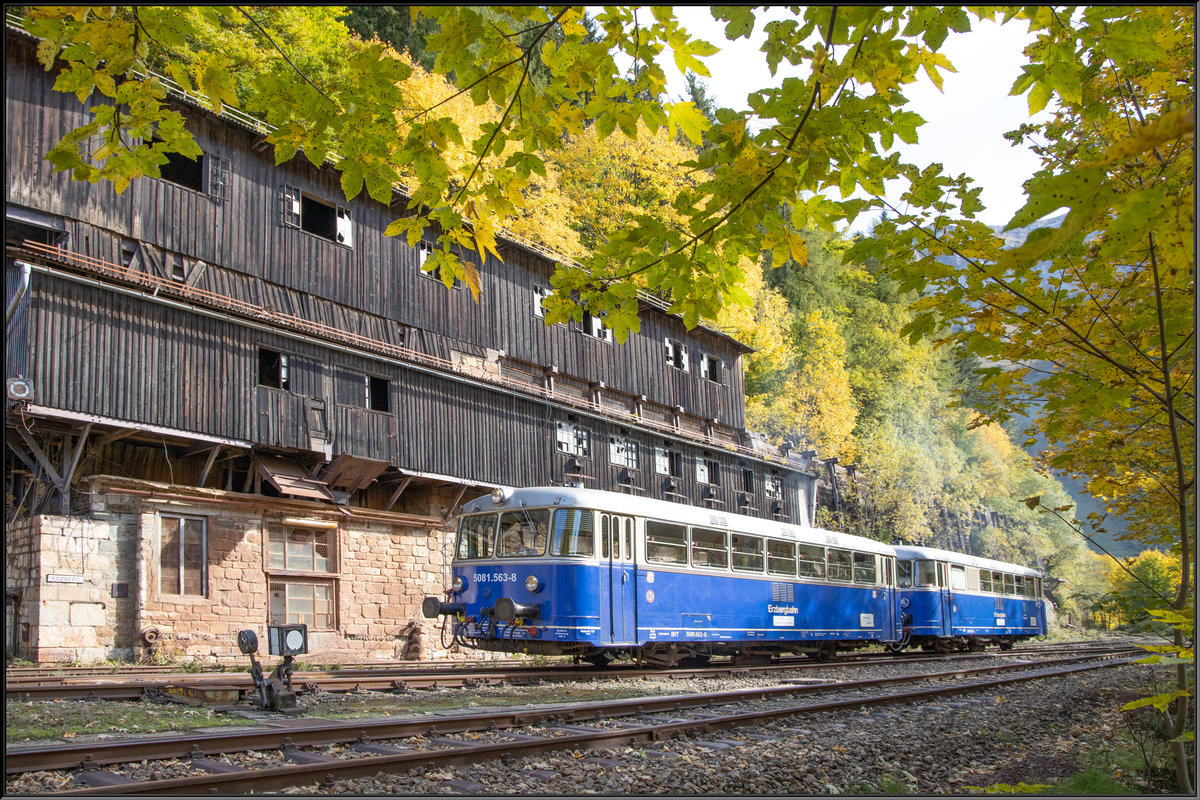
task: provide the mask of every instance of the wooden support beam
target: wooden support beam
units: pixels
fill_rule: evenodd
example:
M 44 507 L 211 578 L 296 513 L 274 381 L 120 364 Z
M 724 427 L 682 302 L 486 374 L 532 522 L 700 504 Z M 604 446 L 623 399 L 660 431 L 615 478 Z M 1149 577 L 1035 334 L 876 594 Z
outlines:
M 137 430 L 132 428 L 124 428 L 110 432 L 99 437 L 93 443 L 95 448 L 100 448 L 137 433 Z
M 468 487 L 467 485 L 463 485 L 460 490 L 454 501 L 443 516 L 443 520 L 447 520 L 453 515 L 454 511 L 459 505 Z
M 412 476 L 404 477 L 403 481 L 394 492 L 385 506 L 384 510 L 386 511 L 390 510 L 412 481 Z
M 18 434 L 50 478 L 54 486 L 62 488 L 62 479 L 58 472 L 53 466 L 45 453 L 29 433 L 22 427 L 18 426 L 16 430 Z
M 211 449 L 207 460 L 197 484 L 198 487 L 203 487 L 216 460 L 219 453 L 222 448 L 219 444 Z
M 65 465 L 65 472 L 63 478 L 63 490 L 68 489 L 73 480 L 75 471 L 78 465 L 84 449 L 85 445 L 94 423 L 87 423 L 80 434 L 70 459 L 69 465 Z
M 23 444 L 16 435 L 14 430 L 10 429 L 6 431 L 6 444 L 18 457 L 24 463 L 31 473 L 37 473 L 37 466 L 34 460 L 24 449 Z

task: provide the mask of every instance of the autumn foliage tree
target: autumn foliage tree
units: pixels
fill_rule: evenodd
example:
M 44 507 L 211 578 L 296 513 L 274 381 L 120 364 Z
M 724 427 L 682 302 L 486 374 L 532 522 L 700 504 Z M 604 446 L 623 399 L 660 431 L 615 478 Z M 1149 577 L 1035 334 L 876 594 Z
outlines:
M 752 87 L 743 110 L 700 111 L 692 101 L 664 102 L 666 53 L 681 71 L 709 75 L 703 59 L 717 48 L 688 34 L 669 8 L 602 7 L 587 25 L 582 7 L 435 6 L 412 11 L 433 73 L 454 86 L 424 97 L 410 80 L 415 66 L 382 42 L 342 37 L 334 24 L 312 31 L 317 53 L 305 51 L 304 18 L 262 7 L 30 6 L 26 20 L 46 69 L 58 67 L 57 89 L 88 103 L 91 119 L 47 154 L 54 165 L 86 180 L 112 180 L 118 189 L 164 165 L 168 151 L 196 157 L 200 151 L 167 97 L 166 79 L 203 94 L 215 110 L 236 104 L 265 119 L 278 163 L 298 156 L 337 167 L 348 199 L 363 192 L 385 203 L 401 188 L 408 206 L 387 230 L 413 243 L 430 231 L 444 246 L 431 267 L 479 292 L 478 265 L 505 226 L 527 224 L 535 203 L 570 195 L 579 176 L 551 168 L 573 146 L 630 139 L 682 140 L 701 147 L 682 164 L 689 172 L 638 212 L 622 210 L 621 225 L 579 233 L 579 255 L 556 266 L 546 322 L 602 312 L 619 341 L 638 328 L 638 291 L 653 286 L 690 327 L 751 302 L 747 267 L 769 252 L 772 264 L 808 264 L 807 229 L 830 233 L 868 209 L 888 210 L 888 217 L 846 251 L 849 259 L 890 278 L 898 295 L 918 298 L 905 330 L 914 344 L 926 337 L 984 364 L 972 397 L 982 422 L 1024 413 L 1049 444 L 1041 466 L 1080 475 L 1137 538 L 1171 553 L 1181 568 L 1166 614 L 1176 621 L 1177 688 L 1161 707 L 1170 720 L 1179 788 L 1191 794 L 1187 626 L 1194 603 L 1194 138 L 1194 11 L 1190 6 L 981 8 L 853 5 L 801 7 L 761 27 L 761 54 L 774 74 L 785 62 L 793 69 L 774 86 Z M 907 104 L 903 87 L 923 78 L 938 84 L 951 65 L 939 51 L 950 32 L 968 32 L 974 19 L 1024 20 L 1037 37 L 1013 93 L 1027 95 L 1031 112 L 1054 106 L 1050 122 L 1026 125 L 1011 135 L 1040 154 L 1043 167 L 1027 185 L 1028 203 L 1006 226 L 1018 228 L 1065 209 L 1062 225 L 1042 228 L 1013 249 L 974 217 L 983 208 L 968 176 L 947 176 L 940 165 L 904 164 L 894 144 L 916 141 L 922 120 Z M 871 340 L 849 338 L 822 313 L 800 317 L 825 365 L 811 378 L 831 377 L 828 400 L 853 409 L 841 387 L 863 377 L 847 365 Z M 882 459 L 901 432 L 879 393 L 860 410 L 882 432 L 873 449 Z M 753 6 L 714 6 L 729 41 L 751 36 L 761 20 Z M 828 442 L 843 434 L 821 419 L 819 397 L 793 399 Z M 1066 507 L 1043 492 L 1029 507 L 1060 515 Z M 967 468 L 949 490 L 967 493 L 980 472 Z M 474 117 L 452 110 L 465 99 L 478 109 Z M 888 182 L 899 187 L 900 203 L 889 200 Z

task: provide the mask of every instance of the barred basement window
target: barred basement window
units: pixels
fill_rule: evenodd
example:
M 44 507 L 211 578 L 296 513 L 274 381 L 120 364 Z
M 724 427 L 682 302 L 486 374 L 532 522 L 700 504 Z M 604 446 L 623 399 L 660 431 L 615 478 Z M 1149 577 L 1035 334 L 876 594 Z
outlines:
M 163 595 L 207 596 L 207 560 L 206 519 L 202 517 L 162 516 L 160 520 L 159 555 L 159 592 Z
M 269 579 L 269 608 L 268 623 L 273 625 L 296 624 L 306 624 L 310 630 L 331 630 L 336 628 L 335 609 L 336 586 L 333 580 L 323 579 L 273 578 Z

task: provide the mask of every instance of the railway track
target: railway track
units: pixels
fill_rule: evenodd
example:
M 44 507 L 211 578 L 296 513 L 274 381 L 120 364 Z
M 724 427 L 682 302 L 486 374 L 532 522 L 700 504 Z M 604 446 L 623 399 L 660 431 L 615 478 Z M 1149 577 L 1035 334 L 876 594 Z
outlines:
M 1009 684 L 1129 663 L 1135 655 L 1111 651 L 1031 663 L 1017 663 L 844 682 L 813 683 L 809 681 L 719 693 L 690 694 L 429 717 L 301 722 L 289 728 L 31 747 L 9 747 L 5 753 L 10 795 L 21 788 L 11 780 L 22 773 L 63 770 L 64 795 L 235 793 L 270 791 L 376 774 L 564 750 L 582 752 L 766 722 L 783 717 L 871 706 L 927 701 L 949 695 L 981 691 Z M 146 780 L 147 776 L 183 771 L 183 776 Z
M 1059 646 L 1047 648 L 1028 647 L 996 652 L 938 654 L 915 652 L 901 654 L 877 653 L 842 655 L 824 663 L 801 657 L 775 659 L 772 664 L 756 666 L 737 665 L 727 660 L 700 667 L 669 669 L 643 669 L 631 664 L 598 669 L 566 663 L 554 666 L 529 666 L 527 662 L 447 664 L 396 668 L 377 667 L 295 672 L 292 681 L 300 695 L 310 692 L 406 691 L 437 688 L 455 688 L 494 685 L 515 685 L 584 680 L 628 680 L 649 676 L 685 679 L 761 673 L 783 670 L 808 669 L 878 662 L 1037 656 L 1110 652 L 1111 647 L 1084 648 Z M 37 675 L 28 671 L 22 674 L 5 673 L 6 696 L 22 700 L 135 700 L 167 693 L 173 686 L 199 689 L 219 687 L 244 692 L 254 689 L 249 672 L 181 673 L 148 673 Z

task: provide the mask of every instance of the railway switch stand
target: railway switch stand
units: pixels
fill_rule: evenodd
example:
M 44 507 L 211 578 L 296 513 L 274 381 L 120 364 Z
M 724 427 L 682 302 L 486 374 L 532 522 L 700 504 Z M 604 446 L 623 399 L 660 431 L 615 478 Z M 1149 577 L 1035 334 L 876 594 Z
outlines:
M 258 648 L 257 635 L 251 630 L 243 630 L 239 632 L 237 640 L 240 651 L 251 657 L 251 674 L 257 694 L 250 699 L 254 705 L 286 714 L 299 713 L 297 694 L 292 684 L 294 655 L 307 652 L 307 625 L 288 625 L 283 626 L 268 626 L 269 651 L 271 655 L 283 655 L 283 659 L 268 676 L 264 677 L 263 667 L 254 656 Z

